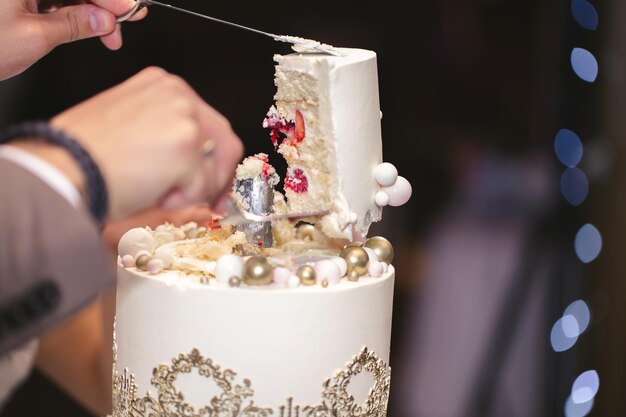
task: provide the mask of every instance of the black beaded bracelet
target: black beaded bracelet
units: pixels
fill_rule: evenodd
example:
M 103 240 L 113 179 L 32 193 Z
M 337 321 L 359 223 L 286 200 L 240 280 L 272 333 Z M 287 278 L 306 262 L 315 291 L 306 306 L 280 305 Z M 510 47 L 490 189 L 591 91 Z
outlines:
M 46 121 L 31 121 L 12 126 L 0 133 L 0 145 L 14 139 L 23 138 L 29 138 L 42 139 L 50 143 L 61 147 L 68 151 L 78 163 L 85 177 L 85 185 L 89 208 L 91 213 L 98 223 L 102 223 L 106 218 L 108 210 L 108 193 L 105 181 L 98 166 L 89 154 L 79 142 L 60 130 L 52 127 Z

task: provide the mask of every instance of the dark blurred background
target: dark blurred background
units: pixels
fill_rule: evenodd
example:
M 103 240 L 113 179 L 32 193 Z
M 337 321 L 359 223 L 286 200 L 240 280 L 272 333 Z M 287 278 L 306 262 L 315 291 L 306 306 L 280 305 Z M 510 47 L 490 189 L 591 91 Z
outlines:
M 396 249 L 397 278 L 391 364 L 394 371 L 389 417 L 434 417 L 625 416 L 622 392 L 626 385 L 626 303 L 623 216 L 625 206 L 623 169 L 626 93 L 623 80 L 626 51 L 626 5 L 617 0 L 561 0 L 553 2 L 537 0 L 339 1 L 230 3 L 172 0 L 178 5 L 274 33 L 297 35 L 336 45 L 373 49 L 378 55 L 385 160 L 394 163 L 413 186 L 413 198 L 405 207 L 386 209 L 386 218 L 371 232 L 389 237 Z M 227 116 L 246 145 L 246 154 L 272 150 L 261 123 L 274 95 L 272 54 L 289 52 L 288 46 L 251 34 L 154 7 L 145 21 L 124 25 L 125 46 L 118 52 L 108 52 L 95 40 L 63 46 L 16 79 L 0 84 L 0 124 L 51 116 L 127 78 L 147 66 L 158 65 L 185 78 L 203 98 Z M 89 415 L 35 372 L 0 416 L 85 416 Z

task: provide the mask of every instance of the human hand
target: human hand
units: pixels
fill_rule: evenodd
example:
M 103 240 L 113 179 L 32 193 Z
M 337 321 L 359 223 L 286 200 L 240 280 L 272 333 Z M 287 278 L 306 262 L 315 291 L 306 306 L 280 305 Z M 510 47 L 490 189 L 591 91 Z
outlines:
M 148 68 L 127 81 L 53 118 L 50 124 L 67 132 L 80 141 L 99 165 L 109 189 L 111 219 L 119 219 L 156 205 L 168 208 L 182 207 L 199 201 L 212 202 L 232 186 L 234 171 L 243 151 L 243 146 L 225 118 L 201 99 L 183 80 L 158 68 Z M 210 157 L 203 157 L 201 149 L 206 140 L 215 141 L 214 151 Z
M 116 17 L 126 12 L 136 3 L 132 0 L 92 0 L 87 3 L 59 7 L 57 2 L 45 8 L 46 13 L 40 13 L 39 0 L 1 0 L 0 5 L 0 81 L 21 73 L 60 44 L 98 36 L 107 47 L 113 50 L 121 48 L 122 42 L 120 25 L 116 23 Z M 138 20 L 146 15 L 147 9 L 144 8 L 130 20 Z

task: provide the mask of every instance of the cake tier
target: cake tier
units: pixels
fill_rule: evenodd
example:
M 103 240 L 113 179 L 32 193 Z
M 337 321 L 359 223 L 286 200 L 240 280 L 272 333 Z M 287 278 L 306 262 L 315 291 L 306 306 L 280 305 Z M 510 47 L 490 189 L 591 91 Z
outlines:
M 325 288 L 319 286 L 292 288 L 244 286 L 233 288 L 212 280 L 209 285 L 193 282 L 180 271 L 168 271 L 155 275 L 119 265 L 116 322 L 114 405 L 115 416 L 140 415 L 142 409 L 152 410 L 157 415 L 203 415 L 303 417 L 314 416 L 385 416 L 389 386 L 389 357 L 394 271 L 393 266 L 380 278 L 363 277 L 356 283 L 343 278 L 338 284 Z

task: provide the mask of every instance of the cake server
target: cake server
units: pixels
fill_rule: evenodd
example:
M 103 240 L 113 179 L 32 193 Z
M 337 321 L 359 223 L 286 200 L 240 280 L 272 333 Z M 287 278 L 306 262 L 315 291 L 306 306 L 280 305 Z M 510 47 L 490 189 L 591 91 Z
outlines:
M 226 201 L 226 216 L 216 223 L 221 226 L 228 225 L 234 225 L 247 224 L 259 222 L 269 222 L 281 220 L 288 220 L 315 217 L 320 217 L 331 213 L 327 210 L 311 211 L 297 212 L 281 214 L 271 213 L 272 214 L 263 215 L 255 214 L 248 211 L 240 210 L 231 198 Z
M 277 41 L 288 43 L 292 44 L 297 52 L 316 52 L 323 53 L 335 56 L 343 56 L 345 55 L 333 47 L 316 41 L 299 37 L 284 35 L 279 35 L 263 31 L 235 23 L 221 19 L 199 13 L 158 1 L 152 0 L 136 0 L 136 4 L 125 14 L 117 18 L 118 23 L 128 20 L 144 7 L 155 5 L 191 15 L 227 25 L 269 37 Z

